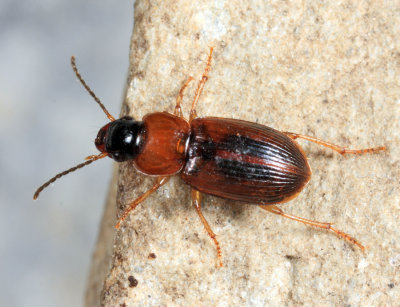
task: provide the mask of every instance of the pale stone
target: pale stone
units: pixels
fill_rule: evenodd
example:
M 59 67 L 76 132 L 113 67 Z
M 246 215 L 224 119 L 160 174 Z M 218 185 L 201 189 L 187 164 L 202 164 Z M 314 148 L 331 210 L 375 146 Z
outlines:
M 122 113 L 131 115 L 138 119 L 150 112 L 159 111 L 173 112 L 178 91 L 190 75 L 199 80 L 204 69 L 210 45 L 215 49 L 211 70 L 197 109 L 198 116 L 216 116 L 241 119 L 256 122 L 282 130 L 310 135 L 345 146 L 357 148 L 386 145 L 388 152 L 361 156 L 342 156 L 326 148 L 300 140 L 314 172 L 310 183 L 298 197 L 280 207 L 290 213 L 307 218 L 331 223 L 369 247 L 365 252 L 332 234 L 270 214 L 254 205 L 238 203 L 209 196 L 204 197 L 203 212 L 217 236 L 222 248 L 224 268 L 216 268 L 216 249 L 191 205 L 189 187 L 177 176 L 138 207 L 116 233 L 113 254 L 101 297 L 101 304 L 108 306 L 295 306 L 394 306 L 400 301 L 398 259 L 400 252 L 399 151 L 400 137 L 400 31 L 399 4 L 394 2 L 361 2 L 356 4 L 346 1 L 310 2 L 254 1 L 136 1 L 135 22 L 131 48 L 131 63 L 126 99 Z M 130 163 L 121 163 L 118 187 L 117 211 L 121 212 L 129 203 L 150 187 L 154 179 L 138 173 Z M 188 115 L 196 84 L 192 83 L 186 91 L 183 103 L 184 115 Z

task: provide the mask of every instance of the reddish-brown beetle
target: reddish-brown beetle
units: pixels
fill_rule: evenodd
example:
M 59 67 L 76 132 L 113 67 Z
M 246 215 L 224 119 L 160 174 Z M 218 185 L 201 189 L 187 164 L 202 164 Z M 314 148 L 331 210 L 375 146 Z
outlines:
M 201 192 L 229 199 L 256 204 L 267 211 L 313 226 L 329 230 L 364 250 L 363 246 L 356 239 L 326 223 L 318 222 L 287 214 L 274 204 L 287 202 L 297 196 L 311 178 L 311 170 L 305 154 L 294 139 L 301 138 L 325 146 L 341 154 L 360 154 L 383 151 L 385 147 L 372 148 L 356 150 L 348 149 L 308 136 L 287 132 L 282 132 L 255 123 L 239 120 L 214 117 L 196 118 L 196 105 L 207 80 L 210 69 L 213 49 L 210 48 L 207 64 L 195 93 L 188 121 L 183 118 L 181 104 L 184 89 L 194 78 L 189 78 L 182 87 L 177 98 L 174 113 L 160 112 L 148 114 L 139 122 L 128 116 L 115 120 L 85 82 L 77 70 L 74 58 L 71 58 L 72 67 L 78 78 L 86 89 L 104 111 L 111 122 L 100 129 L 94 143 L 101 154 L 87 157 L 85 162 L 58 174 L 37 189 L 34 195 L 35 200 L 43 189 L 62 176 L 102 158 L 109 156 L 118 162 L 132 160 L 136 168 L 144 174 L 158 176 L 152 188 L 131 203 L 119 218 L 116 228 L 120 227 L 121 223 L 135 207 L 168 181 L 171 176 L 180 173 L 183 180 L 192 187 L 191 195 L 193 204 L 206 230 L 216 245 L 219 263 L 222 267 L 221 249 L 214 233 L 201 212 Z

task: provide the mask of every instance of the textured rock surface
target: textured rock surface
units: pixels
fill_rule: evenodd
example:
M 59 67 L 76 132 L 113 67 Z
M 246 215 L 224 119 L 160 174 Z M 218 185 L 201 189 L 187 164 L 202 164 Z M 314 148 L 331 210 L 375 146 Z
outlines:
M 115 237 L 111 267 L 102 291 L 101 302 L 107 306 L 150 306 L 195 305 L 207 306 L 318 305 L 322 306 L 393 305 L 400 300 L 399 161 L 400 121 L 400 7 L 389 2 L 352 4 L 349 0 L 315 4 L 305 2 L 255 1 L 249 7 L 241 1 L 213 1 L 191 2 L 137 0 L 135 8 L 135 24 L 131 48 L 131 64 L 126 102 L 122 112 L 139 119 L 147 113 L 155 111 L 173 111 L 178 90 L 189 75 L 199 78 L 204 68 L 209 46 L 214 46 L 215 50 L 210 76 L 198 105 L 198 115 L 239 118 L 264 124 L 280 130 L 298 132 L 356 148 L 383 145 L 388 145 L 388 153 L 360 156 L 342 156 L 320 146 L 299 140 L 307 154 L 313 171 L 312 180 L 299 197 L 280 207 L 288 212 L 307 218 L 335 223 L 336 227 L 354 236 L 369 247 L 365 253 L 332 234 L 272 215 L 254 205 L 238 203 L 206 196 L 203 211 L 221 244 L 225 267 L 216 269 L 216 250 L 190 203 L 189 188 L 177 176 L 136 209 Z M 117 206 L 118 213 L 131 201 L 149 188 L 154 179 L 137 173 L 129 162 L 120 166 Z M 193 83 L 187 90 L 183 103 L 184 113 L 188 112 L 195 88 Z

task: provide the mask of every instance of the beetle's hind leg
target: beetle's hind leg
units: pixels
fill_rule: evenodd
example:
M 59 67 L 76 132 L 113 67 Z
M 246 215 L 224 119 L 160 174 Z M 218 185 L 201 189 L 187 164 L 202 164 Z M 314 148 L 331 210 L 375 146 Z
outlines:
M 293 139 L 301 138 L 329 148 L 341 154 L 341 155 L 348 154 L 358 154 L 373 153 L 386 150 L 386 147 L 382 146 L 380 147 L 361 149 L 350 149 L 321 140 L 320 139 L 304 135 L 288 132 L 282 132 L 286 135 Z
M 218 241 L 217 241 L 215 233 L 212 230 L 207 221 L 203 215 L 201 211 L 201 193 L 198 191 L 194 189 L 191 190 L 192 203 L 194 206 L 200 218 L 200 219 L 204 226 L 208 234 L 214 242 L 216 246 L 217 250 L 218 263 L 218 267 L 222 267 L 223 266 L 222 261 L 222 255 L 220 246 Z
M 275 205 L 259 205 L 261 208 L 272 213 L 291 219 L 308 225 L 328 230 L 333 232 L 340 237 L 357 246 L 363 251 L 365 250 L 365 247 L 359 242 L 354 238 L 347 234 L 333 227 L 331 223 L 321 222 L 310 220 L 292 215 L 286 213 Z

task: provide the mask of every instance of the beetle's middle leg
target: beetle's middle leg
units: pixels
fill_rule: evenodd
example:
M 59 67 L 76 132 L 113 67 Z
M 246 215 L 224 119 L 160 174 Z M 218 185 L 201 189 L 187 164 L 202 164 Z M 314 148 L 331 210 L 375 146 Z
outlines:
M 374 153 L 380 151 L 384 151 L 387 149 L 384 146 L 372 148 L 358 149 L 347 149 L 347 148 L 324 141 L 317 138 L 299 134 L 288 132 L 282 132 L 286 135 L 293 139 L 301 138 L 329 148 L 341 154 L 341 155 L 348 154 L 357 154 Z
M 208 73 L 211 67 L 211 62 L 213 50 L 213 47 L 210 47 L 210 52 L 208 58 L 206 67 L 204 71 L 201 79 L 198 84 L 198 86 L 196 90 L 194 98 L 190 112 L 189 122 L 191 122 L 193 119 L 197 117 L 196 110 L 196 106 L 205 84 L 208 79 Z
M 261 208 L 272 213 L 300 222 L 305 224 L 324 229 L 334 232 L 335 234 L 353 244 L 358 246 L 361 250 L 365 251 L 365 247 L 359 242 L 354 238 L 347 234 L 333 227 L 331 223 L 321 222 L 310 220 L 292 215 L 286 213 L 275 205 L 259 205 Z
M 214 242 L 216 246 L 217 250 L 217 254 L 218 260 L 219 262 L 218 267 L 222 267 L 223 266 L 222 261 L 222 256 L 221 249 L 215 235 L 201 211 L 201 193 L 198 191 L 194 189 L 191 190 L 192 203 L 194 206 L 208 234 Z

